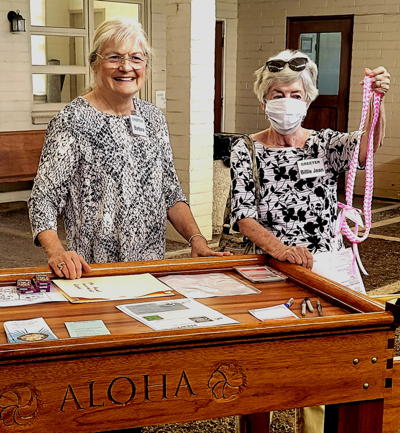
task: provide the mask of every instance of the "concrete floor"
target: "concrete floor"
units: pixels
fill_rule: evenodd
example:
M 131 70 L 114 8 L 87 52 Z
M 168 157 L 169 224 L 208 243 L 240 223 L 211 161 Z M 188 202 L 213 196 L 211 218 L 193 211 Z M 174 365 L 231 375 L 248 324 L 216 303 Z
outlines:
M 364 278 L 367 290 L 379 293 L 392 293 L 400 290 L 400 272 L 398 264 L 400 260 L 400 202 L 374 200 L 373 209 L 373 225 L 369 239 L 360 245 L 360 253 L 364 264 L 370 275 Z M 17 202 L 13 203 L 0 204 L 0 268 L 39 266 L 47 264 L 47 259 L 41 248 L 35 247 L 32 241 L 27 209 L 25 202 Z M 167 242 L 167 258 L 182 257 L 189 257 L 190 251 L 186 244 L 180 244 L 176 242 Z M 356 197 L 354 205 L 358 207 L 362 206 L 361 199 Z M 214 240 L 210 247 L 216 247 L 218 243 Z

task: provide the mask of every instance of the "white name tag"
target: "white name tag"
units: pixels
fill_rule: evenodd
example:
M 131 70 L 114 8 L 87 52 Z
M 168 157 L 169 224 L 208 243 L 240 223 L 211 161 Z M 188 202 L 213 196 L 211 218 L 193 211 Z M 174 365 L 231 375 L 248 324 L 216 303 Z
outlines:
M 147 134 L 144 119 L 136 115 L 130 115 L 130 120 L 132 131 L 133 134 L 142 136 L 146 136 Z
M 326 174 L 323 160 L 320 158 L 316 158 L 312 159 L 308 159 L 297 162 L 298 166 L 300 178 L 302 179 L 325 176 Z

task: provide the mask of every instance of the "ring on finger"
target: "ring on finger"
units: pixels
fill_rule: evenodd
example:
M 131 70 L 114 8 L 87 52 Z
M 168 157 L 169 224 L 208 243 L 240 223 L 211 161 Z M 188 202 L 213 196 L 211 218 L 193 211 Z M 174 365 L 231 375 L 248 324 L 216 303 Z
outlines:
M 65 266 L 66 264 L 63 260 L 61 263 L 60 261 L 57 265 L 58 269 L 61 271 L 64 265 Z

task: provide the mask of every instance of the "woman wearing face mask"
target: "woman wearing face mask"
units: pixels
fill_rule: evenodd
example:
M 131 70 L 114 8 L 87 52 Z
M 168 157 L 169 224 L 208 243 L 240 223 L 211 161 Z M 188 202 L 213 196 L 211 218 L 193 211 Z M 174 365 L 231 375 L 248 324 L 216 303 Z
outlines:
M 356 145 L 360 139 L 359 165 L 364 166 L 367 150 L 367 134 L 363 131 L 344 133 L 326 129 L 316 131 L 303 128 L 301 124 L 306 115 L 308 107 L 318 94 L 316 86 L 318 72 L 315 63 L 306 55 L 298 51 L 285 50 L 267 61 L 265 65 L 255 72 L 256 78 L 254 89 L 271 126 L 250 136 L 254 141 L 260 184 L 260 202 L 256 207 L 250 155 L 242 139 L 233 146 L 231 157 L 232 197 L 232 221 L 241 233 L 257 244 L 264 252 L 279 260 L 302 265 L 311 269 L 313 264 L 313 252 L 339 251 L 343 246 L 342 238 L 336 234 L 337 206 L 337 181 L 339 175 L 347 170 Z M 385 94 L 389 87 L 391 77 L 383 66 L 372 70 L 366 69 L 364 73 L 372 78 L 374 90 Z M 375 133 L 374 150 L 379 147 L 383 138 L 382 116 L 380 116 Z M 319 174 L 314 177 L 308 177 L 312 169 Z

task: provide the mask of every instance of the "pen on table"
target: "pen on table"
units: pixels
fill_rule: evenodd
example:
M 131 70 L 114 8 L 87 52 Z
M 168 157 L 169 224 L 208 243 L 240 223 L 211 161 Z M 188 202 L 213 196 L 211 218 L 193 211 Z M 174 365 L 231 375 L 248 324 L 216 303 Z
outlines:
M 301 304 L 301 315 L 304 316 L 305 316 L 307 311 L 307 306 L 306 301 L 304 298 Z
M 321 304 L 318 298 L 317 303 L 317 309 L 319 316 L 323 316 L 323 309 Z
M 290 298 L 284 305 L 288 308 L 292 308 L 290 307 L 292 306 L 294 302 L 294 298 Z
M 306 303 L 306 305 L 307 307 L 310 312 L 314 312 L 314 309 L 310 299 L 307 297 L 305 297 L 304 300 Z

